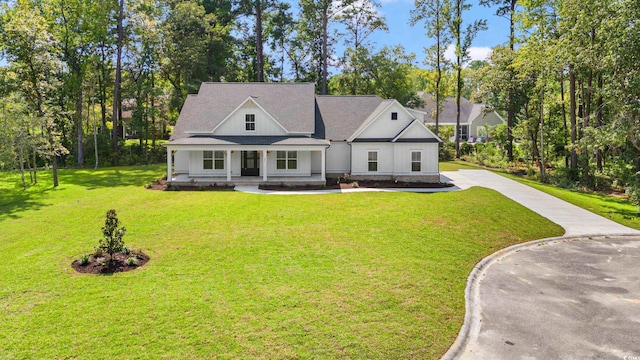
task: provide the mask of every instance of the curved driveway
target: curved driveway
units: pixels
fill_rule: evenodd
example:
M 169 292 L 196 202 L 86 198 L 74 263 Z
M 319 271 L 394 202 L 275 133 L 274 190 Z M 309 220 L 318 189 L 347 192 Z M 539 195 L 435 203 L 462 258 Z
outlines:
M 490 172 L 481 170 L 463 170 L 443 173 L 443 180 L 452 182 L 459 188 L 481 186 L 493 189 L 562 226 L 566 230 L 565 237 L 537 241 L 512 247 L 498 252 L 480 262 L 469 277 L 466 292 L 466 311 L 465 322 L 455 343 L 444 358 L 453 359 L 640 359 L 640 231 L 628 228 L 534 189 Z

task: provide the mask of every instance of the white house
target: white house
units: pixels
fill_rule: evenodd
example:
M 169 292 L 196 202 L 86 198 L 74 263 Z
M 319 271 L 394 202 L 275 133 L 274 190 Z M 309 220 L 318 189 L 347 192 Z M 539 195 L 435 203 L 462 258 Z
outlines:
M 485 104 L 474 104 L 464 98 L 460 99 L 461 110 L 460 115 L 460 128 L 455 132 L 457 109 L 455 97 L 448 97 L 443 101 L 443 106 L 439 118 L 439 126 L 450 126 L 454 127 L 454 132 L 458 134 L 462 140 L 473 139 L 486 136 L 486 126 L 495 126 L 501 124 L 506 124 L 506 122 L 495 110 L 489 110 Z M 424 118 L 425 122 L 430 125 L 435 125 L 435 96 L 425 93 L 419 93 L 423 98 L 425 102 L 424 106 L 418 110 L 427 114 Z
M 316 96 L 313 83 L 203 83 L 198 93 L 187 97 L 169 142 L 165 143 L 167 150 L 167 170 L 169 182 L 174 184 L 249 183 L 297 183 L 312 184 L 325 183 L 328 176 L 342 176 L 347 172 L 355 179 L 393 179 L 404 181 L 439 182 L 438 147 L 441 140 L 423 124 L 423 113 L 407 109 L 395 100 L 384 100 L 377 96 Z

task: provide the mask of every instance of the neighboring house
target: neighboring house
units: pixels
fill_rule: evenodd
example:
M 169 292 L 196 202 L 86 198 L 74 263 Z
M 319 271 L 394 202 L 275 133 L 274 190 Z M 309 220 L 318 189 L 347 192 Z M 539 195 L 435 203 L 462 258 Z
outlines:
M 460 100 L 461 109 L 460 114 L 460 127 L 457 131 L 455 130 L 457 109 L 456 104 L 456 99 L 453 97 L 447 97 L 443 103 L 443 107 L 439 117 L 439 126 L 450 126 L 454 127 L 454 140 L 456 132 L 462 140 L 475 139 L 482 137 L 486 137 L 486 126 L 492 127 L 501 124 L 506 124 L 506 122 L 496 111 L 492 110 L 487 111 L 487 106 L 483 104 L 473 104 L 468 100 L 462 97 Z M 425 122 L 430 125 L 435 125 L 435 96 L 425 93 L 418 93 L 424 98 L 425 105 L 418 110 L 426 113 Z
M 327 176 L 343 176 L 348 172 L 353 179 L 390 179 L 429 182 L 439 182 L 438 147 L 441 140 L 423 124 L 423 113 L 407 109 L 395 100 L 384 100 L 377 96 L 316 96 L 314 85 L 307 83 L 203 83 L 197 95 L 188 95 L 169 142 L 164 144 L 167 148 L 168 182 L 177 184 L 182 183 L 297 183 L 312 184 L 325 183 Z

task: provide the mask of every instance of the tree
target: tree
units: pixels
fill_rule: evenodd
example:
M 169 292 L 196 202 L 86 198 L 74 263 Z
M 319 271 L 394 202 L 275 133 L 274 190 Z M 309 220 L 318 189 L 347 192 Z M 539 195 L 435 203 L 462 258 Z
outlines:
M 496 12 L 496 15 L 508 18 L 510 27 L 509 38 L 509 49 L 513 53 L 516 40 L 515 35 L 516 6 L 518 2 L 517 0 L 480 0 L 480 4 L 485 6 L 498 5 Z M 507 86 L 508 91 L 507 102 L 507 137 L 508 141 L 507 154 L 509 161 L 513 161 L 513 142 L 512 129 L 514 125 L 514 115 L 515 111 L 514 104 L 515 89 L 512 84 L 514 83 L 514 75 L 513 70 L 509 66 L 509 79 L 510 81 Z
M 460 156 L 460 138 L 459 134 L 460 124 L 460 100 L 463 86 L 462 73 L 463 66 L 469 59 L 468 51 L 471 46 L 473 40 L 479 31 L 486 30 L 486 20 L 477 20 L 463 28 L 463 12 L 470 9 L 471 5 L 464 0 L 455 0 L 452 5 L 452 14 L 450 18 L 449 28 L 455 43 L 456 62 L 454 68 L 457 73 L 456 98 L 456 134 L 455 138 L 456 156 L 458 159 Z
M 2 16 L 4 27 L 2 34 L 2 40 L 3 50 L 11 64 L 12 71 L 15 75 L 16 90 L 22 94 L 28 106 L 27 115 L 30 119 L 27 132 L 40 133 L 47 139 L 46 147 L 40 149 L 41 154 L 51 161 L 54 187 L 59 186 L 57 172 L 58 168 L 57 161 L 58 156 L 68 153 L 67 149 L 61 144 L 58 124 L 63 121 L 62 110 L 56 102 L 58 98 L 60 86 L 57 80 L 61 67 L 56 55 L 56 40 L 48 28 L 48 23 L 41 13 L 40 9 L 32 6 L 25 1 L 19 1 L 14 8 L 7 10 Z
M 435 99 L 435 107 L 433 117 L 435 121 L 435 134 L 438 135 L 439 129 L 439 119 L 445 97 L 442 82 L 443 72 L 449 64 L 444 55 L 446 49 L 450 42 L 450 28 L 446 25 L 451 22 L 451 0 L 416 0 L 415 3 L 416 8 L 412 10 L 412 16 L 411 21 L 412 25 L 424 20 L 427 32 L 427 36 L 435 39 L 435 44 L 425 49 L 427 55 L 424 62 L 428 66 L 434 67 L 436 71 L 434 95 Z
M 105 224 L 102 228 L 103 238 L 100 240 L 99 247 L 109 254 L 110 258 L 110 262 L 113 261 L 113 254 L 122 251 L 124 248 L 124 243 L 123 238 L 126 232 L 126 227 L 117 228 L 120 226 L 120 222 L 114 209 L 110 209 L 106 214 Z

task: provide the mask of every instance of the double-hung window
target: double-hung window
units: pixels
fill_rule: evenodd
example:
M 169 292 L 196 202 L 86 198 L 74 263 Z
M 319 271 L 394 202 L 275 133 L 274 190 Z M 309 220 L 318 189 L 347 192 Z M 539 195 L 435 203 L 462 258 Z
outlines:
M 420 172 L 421 170 L 421 152 L 419 151 L 412 151 L 411 154 L 411 171 L 414 172 Z
M 225 155 L 223 151 L 214 151 L 214 169 L 218 170 L 222 170 L 224 169 Z
M 245 114 L 245 130 L 248 131 L 255 131 L 256 122 L 255 119 L 255 114 Z
M 213 159 L 214 155 L 212 154 L 215 152 L 211 151 L 203 151 L 203 169 L 208 170 L 214 169 L 213 168 Z
M 377 172 L 378 170 L 378 152 L 376 151 L 368 151 L 368 171 L 371 172 Z
M 276 151 L 276 168 L 280 170 L 292 170 L 297 169 L 297 151 Z

